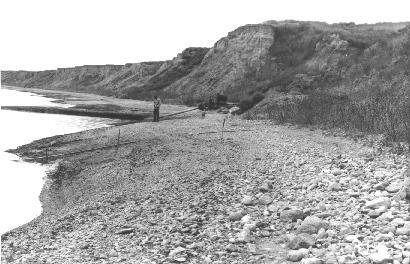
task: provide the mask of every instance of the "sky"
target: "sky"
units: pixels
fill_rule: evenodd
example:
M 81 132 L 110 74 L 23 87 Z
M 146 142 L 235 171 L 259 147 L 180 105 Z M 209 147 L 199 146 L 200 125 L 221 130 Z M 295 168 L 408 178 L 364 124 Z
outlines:
M 210 47 L 219 39 L 238 27 L 247 24 L 259 23 L 269 20 L 283 20 L 288 19 L 299 20 L 322 21 L 330 23 L 345 22 L 365 23 L 410 21 L 410 5 L 408 0 L 334 0 L 253 0 L 249 1 L 237 0 L 172 0 L 114 0 L 0 0 L 0 70 L 42 70 L 81 65 L 114 64 L 171 59 L 187 47 Z

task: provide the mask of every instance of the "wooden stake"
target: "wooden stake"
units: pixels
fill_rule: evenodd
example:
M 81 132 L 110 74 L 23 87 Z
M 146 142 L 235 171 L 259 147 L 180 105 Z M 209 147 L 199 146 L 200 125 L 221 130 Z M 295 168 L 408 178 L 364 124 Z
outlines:
M 117 144 L 117 149 L 118 149 L 120 141 L 120 127 L 118 130 Z
M 223 142 L 224 128 L 224 127 L 226 119 L 223 120 L 222 131 L 222 138 L 221 138 Z

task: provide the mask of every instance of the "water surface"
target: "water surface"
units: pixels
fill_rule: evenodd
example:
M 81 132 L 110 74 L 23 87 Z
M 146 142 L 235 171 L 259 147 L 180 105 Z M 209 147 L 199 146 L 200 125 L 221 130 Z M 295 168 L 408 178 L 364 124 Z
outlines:
M 113 119 L 66 115 L 34 113 L 5 110 L 0 110 L 0 201 L 1 205 L 0 210 L 0 233 L 3 233 L 26 223 L 33 219 L 41 213 L 41 205 L 39 201 L 39 195 L 44 182 L 45 171 L 48 167 L 35 163 L 30 163 L 24 162 L 17 156 L 4 151 L 15 148 L 41 138 L 81 131 L 94 128 L 110 126 L 114 121 Z M 54 103 L 52 99 L 30 93 L 11 90 L 0 89 L 0 104 L 3 106 L 17 105 L 22 106 L 58 106 L 68 107 L 69 105 Z

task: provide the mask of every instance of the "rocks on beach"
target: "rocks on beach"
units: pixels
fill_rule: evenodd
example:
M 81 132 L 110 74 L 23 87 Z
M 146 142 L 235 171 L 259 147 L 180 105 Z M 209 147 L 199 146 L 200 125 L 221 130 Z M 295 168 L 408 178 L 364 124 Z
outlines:
M 203 131 L 220 124 L 218 115 L 209 114 L 205 119 L 191 120 L 178 120 L 178 126 L 166 122 L 133 124 L 121 128 L 123 140 L 138 140 L 138 144 L 122 146 L 114 158 L 112 150 L 70 157 L 72 164 L 82 164 L 82 169 L 59 178 L 41 195 L 48 212 L 26 225 L 2 236 L 2 263 L 237 263 L 303 263 L 342 264 L 381 263 L 408 264 L 410 260 L 410 219 L 407 195 L 408 159 L 404 156 L 389 154 L 375 154 L 372 149 L 346 138 L 325 136 L 316 131 L 241 120 L 229 129 L 247 129 L 251 126 L 255 130 L 233 133 L 222 143 L 217 135 L 199 135 L 197 131 Z M 56 139 L 56 146 L 67 149 L 101 145 L 102 140 L 115 140 L 118 132 L 113 129 L 101 129 L 96 131 L 64 136 Z

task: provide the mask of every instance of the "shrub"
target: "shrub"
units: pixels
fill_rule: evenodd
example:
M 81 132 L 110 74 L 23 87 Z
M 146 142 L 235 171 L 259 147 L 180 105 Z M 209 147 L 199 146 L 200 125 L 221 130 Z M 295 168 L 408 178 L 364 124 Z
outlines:
M 349 96 L 343 96 L 317 92 L 304 96 L 295 97 L 290 100 L 282 100 L 269 105 L 266 109 L 265 117 L 283 123 L 291 123 L 305 125 L 317 125 L 329 128 L 341 128 L 348 131 L 360 131 L 369 134 L 383 134 L 386 138 L 387 142 L 406 142 L 410 145 L 410 101 L 408 95 L 400 94 L 395 94 L 390 90 L 375 92 L 362 96 L 353 94 Z
M 242 112 L 244 112 L 248 110 L 254 106 L 253 102 L 250 98 L 246 98 L 246 99 L 241 100 L 238 105 Z
M 257 93 L 253 95 L 252 99 L 253 105 L 255 105 L 264 99 L 266 97 L 261 93 Z

